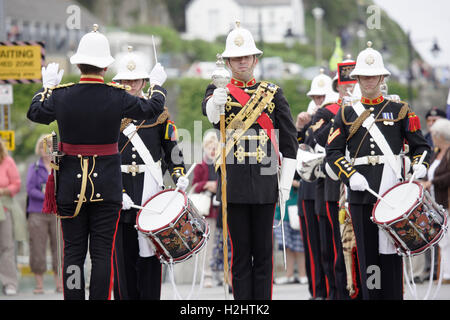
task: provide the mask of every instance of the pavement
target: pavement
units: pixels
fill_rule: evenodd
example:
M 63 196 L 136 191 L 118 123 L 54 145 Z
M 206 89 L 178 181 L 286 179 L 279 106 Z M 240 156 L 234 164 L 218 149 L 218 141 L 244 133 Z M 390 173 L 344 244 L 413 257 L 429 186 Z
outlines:
M 60 293 L 56 293 L 53 281 L 53 275 L 47 272 L 44 276 L 44 294 L 33 294 L 34 282 L 34 277 L 31 275 L 21 276 L 19 282 L 19 290 L 17 295 L 13 296 L 6 296 L 0 292 L 0 300 L 63 300 L 63 295 Z M 310 296 L 306 284 L 286 284 L 282 285 L 273 285 L 273 300 L 309 300 Z M 198 282 L 195 289 L 191 295 L 189 301 L 202 300 L 225 300 L 225 292 L 223 286 L 215 286 L 211 288 L 203 288 L 198 291 Z M 167 279 L 162 285 L 161 295 L 161 300 L 177 300 L 172 284 Z M 450 300 L 450 284 L 442 284 L 435 298 L 437 300 Z M 185 300 L 190 294 L 192 285 L 183 283 L 175 285 L 180 296 Z M 421 284 L 416 284 L 417 290 L 417 300 L 422 300 L 425 296 L 428 289 L 429 282 L 427 281 Z M 407 285 L 405 285 L 405 300 L 416 300 L 409 290 Z M 430 299 L 434 295 L 437 285 L 435 280 L 431 289 Z M 232 295 L 228 294 L 228 300 L 233 300 Z

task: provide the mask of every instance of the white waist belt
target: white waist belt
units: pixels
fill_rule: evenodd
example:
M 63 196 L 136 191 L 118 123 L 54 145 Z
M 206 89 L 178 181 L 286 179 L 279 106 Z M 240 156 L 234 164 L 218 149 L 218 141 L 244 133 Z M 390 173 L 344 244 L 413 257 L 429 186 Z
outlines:
M 388 157 L 387 157 L 383 155 L 375 155 L 371 156 L 366 156 L 360 157 L 353 159 L 353 166 L 361 165 L 365 165 L 372 164 L 370 165 L 384 164 L 388 162 Z M 394 155 L 394 156 L 396 160 L 400 159 L 400 155 Z
M 132 165 L 121 165 L 121 172 L 124 173 L 130 173 L 134 175 L 137 173 L 144 173 L 146 166 L 147 165 L 142 164 L 136 165 L 130 164 Z

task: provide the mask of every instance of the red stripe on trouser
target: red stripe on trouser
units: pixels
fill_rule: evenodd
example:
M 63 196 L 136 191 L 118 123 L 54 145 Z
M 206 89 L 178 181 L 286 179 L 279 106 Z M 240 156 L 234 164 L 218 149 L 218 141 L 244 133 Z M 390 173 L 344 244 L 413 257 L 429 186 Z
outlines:
M 108 300 L 111 300 L 111 294 L 113 287 L 114 271 L 114 267 L 113 262 L 114 264 L 113 257 L 114 256 L 115 240 L 116 236 L 119 222 L 120 218 L 121 208 L 118 213 L 118 217 L 116 223 L 115 231 L 114 233 L 112 246 L 111 253 L 111 261 L 110 259 L 111 264 L 110 271 L 110 283 L 109 287 Z
M 337 259 L 337 250 L 335 242 L 336 240 L 334 234 L 334 227 L 335 227 L 332 220 L 331 215 L 329 208 L 329 203 L 330 202 L 326 201 L 326 208 L 328 219 L 332 228 L 333 246 L 334 255 L 333 270 L 334 275 L 336 279 L 336 275 L 335 270 Z
M 114 249 L 114 257 L 116 268 L 117 276 L 117 280 L 115 276 L 113 282 L 114 284 L 114 281 L 117 281 L 117 286 L 119 295 L 119 299 L 123 300 L 122 299 L 122 297 L 120 285 L 119 268 L 119 266 L 117 260 L 117 252 L 116 254 Z M 117 298 L 116 296 L 115 299 Z
M 310 257 L 310 262 L 312 283 L 313 295 L 314 299 L 316 297 L 316 293 L 315 282 L 316 282 L 315 275 L 315 269 L 314 260 L 311 248 L 310 237 L 309 232 L 308 221 L 305 206 L 305 202 L 306 201 L 302 200 L 302 208 L 303 208 L 306 225 L 308 241 L 308 249 Z
M 359 259 L 359 256 L 357 247 L 356 234 L 355 235 L 355 239 L 356 255 L 358 263 L 359 276 L 360 280 L 361 287 L 363 288 L 363 283 L 362 279 L 361 266 Z M 352 216 L 351 211 L 350 207 L 351 208 L 350 204 L 348 205 L 348 209 L 350 216 L 351 218 Z M 353 219 L 351 219 L 353 230 L 355 230 L 353 223 Z M 352 259 L 353 261 L 353 258 Z
M 273 293 L 273 269 L 274 271 L 273 264 L 273 253 L 272 255 L 272 268 L 271 285 L 271 293 L 270 298 L 272 301 Z M 274 222 L 276 208 L 276 204 L 275 202 L 273 215 L 272 226 L 273 226 Z M 272 227 L 272 250 L 273 248 L 273 241 L 274 237 L 273 236 L 273 232 L 274 228 Z M 271 251 L 273 252 L 273 250 Z M 283 224 L 283 221 L 282 222 Z

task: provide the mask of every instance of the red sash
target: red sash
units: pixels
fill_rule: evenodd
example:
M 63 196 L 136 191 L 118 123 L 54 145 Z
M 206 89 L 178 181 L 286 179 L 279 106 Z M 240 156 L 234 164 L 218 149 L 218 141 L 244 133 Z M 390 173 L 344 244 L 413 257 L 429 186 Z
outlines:
M 77 144 L 77 145 L 60 142 L 59 147 L 61 151 L 68 155 L 75 156 L 79 154 L 83 156 L 95 156 L 93 155 L 103 156 L 117 154 L 118 152 L 118 143 L 107 144 L 97 145 L 81 145 Z
M 257 122 L 265 132 L 269 138 L 274 148 L 278 158 L 279 164 L 281 161 L 279 153 L 279 149 L 275 134 L 273 123 L 269 116 L 263 111 L 259 117 L 258 116 Z M 231 95 L 243 106 L 245 106 L 251 96 L 249 95 L 242 89 L 237 87 L 231 83 L 227 83 L 227 87 Z

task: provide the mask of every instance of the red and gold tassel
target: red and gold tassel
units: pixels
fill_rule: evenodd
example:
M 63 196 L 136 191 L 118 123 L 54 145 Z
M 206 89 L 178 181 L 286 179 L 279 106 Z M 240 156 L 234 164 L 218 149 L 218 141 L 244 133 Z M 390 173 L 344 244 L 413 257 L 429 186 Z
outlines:
M 51 173 L 48 177 L 45 190 L 44 202 L 42 211 L 43 213 L 52 214 L 56 214 L 57 212 L 57 208 L 55 194 L 55 188 L 54 173 L 54 169 L 52 169 Z
M 410 132 L 414 132 L 420 129 L 421 128 L 420 121 L 419 117 L 413 112 L 409 113 L 408 114 L 408 129 Z

